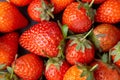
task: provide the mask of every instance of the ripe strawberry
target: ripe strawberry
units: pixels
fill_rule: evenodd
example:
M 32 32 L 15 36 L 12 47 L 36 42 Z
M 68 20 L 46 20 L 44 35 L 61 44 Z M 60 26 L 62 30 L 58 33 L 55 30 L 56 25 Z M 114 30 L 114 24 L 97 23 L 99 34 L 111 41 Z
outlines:
M 109 53 L 111 56 L 114 64 L 115 63 L 119 68 L 120 66 L 120 56 L 119 58 L 120 52 L 120 40 L 114 47 L 110 49 Z
M 67 61 L 63 60 L 55 60 L 58 58 L 54 59 L 50 60 L 52 59 L 48 60 L 45 71 L 45 76 L 47 80 L 63 80 L 63 77 L 66 71 L 69 69 L 70 65 Z
M 18 33 L 14 32 L 10 32 L 12 33 L 7 33 L 0 37 L 0 65 L 3 64 L 7 65 L 5 66 L 10 66 L 14 59 L 16 54 L 17 54 L 18 46 Z
M 54 6 L 54 12 L 55 14 L 59 13 L 65 9 L 68 5 L 74 1 L 76 0 L 50 0 L 51 2 Z
M 17 59 L 16 60 L 13 64 L 13 69 L 15 73 L 16 74 L 21 78 L 24 80 L 36 80 L 41 77 L 44 65 L 43 64 L 43 60 L 36 55 L 31 53 L 30 54 L 26 54 L 22 56 Z
M 28 11 L 27 9 L 28 13 L 28 14 L 32 20 L 39 22 L 43 21 L 44 20 L 49 20 L 51 15 L 52 19 L 53 18 L 55 17 L 52 15 L 53 10 L 54 10 L 52 6 L 50 5 L 48 1 L 44 0 L 33 0 L 28 7 Z
M 7 2 L 0 2 L 0 32 L 9 32 L 19 29 L 26 27 L 28 23 L 27 19 L 22 15 L 16 7 L 11 4 Z
M 119 3 L 120 5 L 120 0 L 106 0 L 103 4 L 102 3 L 98 9 L 97 8 L 95 19 L 96 22 L 107 23 L 115 23 L 120 22 L 120 7 Z
M 94 28 L 93 32 L 93 36 L 91 37 L 93 41 L 96 46 L 100 51 L 105 52 L 109 51 L 109 49 L 111 49 L 119 40 L 118 35 L 119 33 L 118 28 L 117 28 L 114 26 L 110 24 L 102 24 L 98 25 L 98 26 Z
M 32 3 L 30 2 L 34 0 L 8 0 L 9 2 L 21 7 L 26 6 L 30 3 Z
M 88 33 L 82 37 L 80 36 L 79 38 L 79 34 L 77 37 L 77 35 L 75 36 L 71 36 L 69 41 L 67 43 L 65 51 L 66 58 L 68 62 L 72 65 L 77 64 L 75 63 L 80 63 L 87 64 L 91 62 L 94 58 L 94 56 L 95 50 L 93 45 L 89 40 L 85 39 L 85 37 L 84 36 L 88 35 L 89 31 Z
M 113 66 L 108 65 L 105 63 L 99 60 L 92 63 L 92 65 L 94 65 L 98 64 L 98 66 L 96 70 L 95 69 L 94 74 L 95 80 L 120 80 L 120 76 L 116 68 L 111 67 Z
M 94 67 L 93 69 L 93 70 L 91 70 L 92 68 L 90 66 L 78 65 L 74 65 L 70 67 L 66 72 L 64 76 L 63 80 L 95 80 L 93 76 L 93 75 Z M 96 65 L 94 66 L 96 69 Z
M 83 33 L 88 31 L 91 27 L 94 17 L 94 10 L 93 12 L 92 8 L 90 8 L 88 4 L 85 4 L 77 2 L 72 2 L 71 4 L 67 6 L 63 13 L 62 19 L 62 23 L 67 25 L 70 30 L 76 33 Z
M 104 2 L 105 1 L 107 0 L 94 0 L 94 4 L 99 4 Z M 93 0 L 81 0 L 84 2 L 89 2 L 89 3 Z
M 63 37 L 62 34 L 62 33 L 58 26 L 55 22 L 45 21 L 42 22 L 37 24 L 32 27 L 28 30 L 22 33 L 21 37 L 20 35 L 20 40 L 19 40 L 22 47 L 23 47 L 29 51 L 39 55 L 41 56 L 48 57 L 54 57 L 58 55 L 58 46 Z

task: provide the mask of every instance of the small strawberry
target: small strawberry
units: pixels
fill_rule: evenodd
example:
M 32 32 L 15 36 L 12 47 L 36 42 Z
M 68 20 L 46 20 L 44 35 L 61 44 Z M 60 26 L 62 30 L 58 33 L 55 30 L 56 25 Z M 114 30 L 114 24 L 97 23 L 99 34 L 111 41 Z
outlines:
M 54 6 L 54 13 L 57 14 L 64 10 L 68 5 L 74 1 L 76 0 L 50 0 L 50 1 Z
M 96 22 L 107 23 L 115 23 L 120 22 L 120 7 L 119 3 L 120 5 L 120 0 L 107 0 L 102 4 L 100 5 L 96 12 L 95 20 Z
M 76 64 L 78 65 L 74 65 L 69 68 L 66 72 L 64 76 L 63 80 L 95 80 L 93 74 L 94 69 L 98 66 L 96 65 L 93 67 L 81 65 Z
M 43 21 L 44 20 L 49 20 L 51 16 L 53 19 L 54 17 L 52 14 L 52 13 L 54 9 L 52 5 L 46 0 L 33 0 L 28 7 L 27 12 L 28 10 L 28 14 L 32 20 L 39 22 Z
M 59 52 L 58 46 L 63 38 L 62 32 L 61 31 L 58 25 L 56 24 L 58 23 L 48 21 L 44 21 L 42 22 L 37 24 L 33 26 L 29 29 L 22 33 L 21 37 L 20 35 L 20 40 L 19 40 L 22 47 L 23 47 L 29 51 L 32 52 L 41 56 L 48 57 L 54 57 L 58 55 L 58 50 Z
M 47 80 L 63 80 L 63 77 L 66 71 L 69 69 L 70 65 L 67 61 L 63 60 L 60 60 L 57 58 L 52 59 L 54 58 L 50 59 L 47 61 L 45 72 L 45 76 Z
M 111 56 L 114 64 L 115 63 L 119 68 L 120 66 L 120 55 L 119 57 L 120 53 L 120 40 L 114 47 L 110 49 L 109 53 Z
M 82 33 L 86 32 L 90 29 L 92 24 L 94 20 L 93 21 L 94 17 L 94 12 L 92 8 L 86 3 L 87 4 L 84 4 L 80 2 L 72 2 L 71 4 L 67 6 L 63 13 L 62 19 L 62 23 L 67 25 L 70 30 L 75 33 Z
M 66 58 L 69 63 L 73 65 L 77 63 L 81 63 L 86 64 L 90 63 L 94 58 L 94 56 L 95 50 L 93 44 L 88 40 L 84 38 L 86 37 L 83 37 L 79 36 L 81 37 L 77 36 L 79 37 L 75 36 L 71 36 L 69 41 L 67 43 L 65 52 Z
M 112 66 L 108 65 L 100 60 L 96 61 L 95 61 L 91 64 L 94 65 L 98 64 L 98 66 L 94 72 L 94 74 L 95 80 L 120 80 L 120 75 L 117 69 Z
M 32 2 L 30 1 L 34 1 L 32 0 L 8 0 L 9 2 L 21 7 L 26 6 Z
M 22 15 L 16 7 L 8 2 L 0 2 L 0 32 L 9 32 L 19 29 L 26 27 L 28 23 L 27 19 Z
M 117 27 L 116 29 L 116 26 L 109 24 L 101 24 L 97 26 L 96 26 L 93 31 L 93 34 L 91 38 L 93 42 L 100 51 L 105 52 L 109 51 L 109 49 L 111 49 L 116 43 L 117 45 L 118 40 L 119 42 L 119 36 L 118 38 L 119 31 Z
M 36 55 L 31 53 L 27 54 L 26 54 L 22 56 L 15 60 L 15 61 L 12 66 L 15 74 L 16 74 L 21 78 L 24 80 L 36 80 L 42 76 L 43 66 L 44 68 L 43 61 L 43 60 Z
M 18 44 L 19 36 L 17 32 L 10 32 L 12 33 L 7 33 L 0 37 L 0 65 L 3 64 L 7 65 L 5 66 L 10 66 L 11 64 L 14 60 L 16 53 L 17 55 L 18 48 Z
M 104 2 L 105 1 L 107 0 L 94 0 L 94 4 L 100 4 Z M 89 2 L 89 3 L 93 0 L 82 0 L 82 2 Z

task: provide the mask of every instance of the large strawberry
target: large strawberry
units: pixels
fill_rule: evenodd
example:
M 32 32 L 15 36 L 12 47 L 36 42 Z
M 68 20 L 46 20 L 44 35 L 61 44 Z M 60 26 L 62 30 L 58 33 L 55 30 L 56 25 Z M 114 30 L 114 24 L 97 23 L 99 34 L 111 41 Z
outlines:
M 27 19 L 23 16 L 15 6 L 10 3 L 6 2 L 0 2 L 0 32 L 9 32 L 19 29 L 26 27 L 28 23 Z
M 98 66 L 96 70 L 95 69 L 94 74 L 95 80 L 120 80 L 120 75 L 117 69 L 109 65 L 108 65 L 105 63 L 99 60 L 97 61 L 95 61 L 91 64 L 94 65 L 98 64 Z
M 43 60 L 36 55 L 31 53 L 27 54 L 26 54 L 22 56 L 15 60 L 15 61 L 12 66 L 15 73 L 16 74 L 21 78 L 24 80 L 36 80 L 42 76 L 42 72 L 44 67 L 43 62 Z
M 94 58 L 94 56 L 95 50 L 93 44 L 88 40 L 84 38 L 86 37 L 83 37 L 79 36 L 81 37 L 77 36 L 71 36 L 70 39 L 72 39 L 68 41 L 66 47 L 65 53 L 67 61 L 71 64 L 73 65 L 77 63 L 81 63 L 86 64 L 90 63 Z
M 106 52 L 110 50 L 108 49 L 111 49 L 116 43 L 117 45 L 118 40 L 119 42 L 119 36 L 118 38 L 119 31 L 117 27 L 116 29 L 116 26 L 109 24 L 101 24 L 97 26 L 96 26 L 93 31 L 93 34 L 91 38 L 94 43 L 99 50 L 103 52 Z
M 51 2 L 54 6 L 54 12 L 55 14 L 59 13 L 65 9 L 68 5 L 74 1 L 76 0 L 50 0 Z
M 59 46 L 61 39 L 62 41 L 63 36 L 61 31 L 57 24 L 58 23 L 48 21 L 44 21 L 42 22 L 37 24 L 33 26 L 28 30 L 27 30 L 21 34 L 23 35 L 20 36 L 20 40 L 19 40 L 22 47 L 23 47 L 29 51 L 42 56 L 47 57 L 54 57 L 58 55 L 58 50 L 59 52 L 58 48 L 58 44 Z
M 8 0 L 9 2 L 21 7 L 26 6 L 30 3 L 32 3 L 30 2 L 34 0 Z
M 46 64 L 45 75 L 46 79 L 49 80 L 63 80 L 63 77 L 66 71 L 69 69 L 70 65 L 67 61 L 63 60 L 59 60 L 58 58 L 53 58 L 55 59 L 49 59 Z
M 14 60 L 16 53 L 17 55 L 18 47 L 18 39 L 19 41 L 18 33 L 14 32 L 10 32 L 12 33 L 7 33 L 0 37 L 0 65 L 3 64 L 7 65 L 5 66 L 10 66 L 11 64 Z
M 120 0 L 107 0 L 102 4 L 100 5 L 96 12 L 95 20 L 96 22 L 107 23 L 115 23 L 120 22 L 120 7 L 119 3 L 120 5 Z
M 68 28 L 72 31 L 76 33 L 82 33 L 86 32 L 90 29 L 93 22 L 94 16 L 94 12 L 90 6 L 86 3 L 87 4 L 84 4 L 80 2 L 81 3 L 77 2 L 72 2 L 71 4 L 67 6 L 63 13 L 62 19 L 62 23 L 68 25 Z
M 49 20 L 50 19 L 50 15 L 53 19 L 54 17 L 52 14 L 53 10 L 54 10 L 51 4 L 46 0 L 33 0 L 28 7 L 28 11 L 27 9 L 29 15 L 31 19 L 35 21 L 40 22 L 44 20 Z
M 105 1 L 107 0 L 94 0 L 94 4 L 99 4 L 104 2 Z M 84 2 L 89 2 L 89 3 L 93 0 L 81 0 Z

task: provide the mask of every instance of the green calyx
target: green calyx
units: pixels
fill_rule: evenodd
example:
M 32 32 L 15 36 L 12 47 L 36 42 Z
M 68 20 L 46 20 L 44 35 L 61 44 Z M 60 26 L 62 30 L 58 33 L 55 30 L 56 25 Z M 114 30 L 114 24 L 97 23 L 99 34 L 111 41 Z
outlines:
M 92 0 L 90 4 L 88 3 L 83 3 L 78 0 L 79 4 L 80 3 L 78 7 L 78 9 L 83 8 L 81 7 L 85 8 L 86 12 L 86 14 L 90 19 L 92 22 L 93 24 L 94 22 L 94 17 L 96 13 L 96 10 L 91 8 L 91 7 L 94 2 L 94 0 Z
M 83 70 L 82 74 L 79 76 L 82 77 L 87 76 L 87 79 L 85 80 L 95 80 L 94 77 L 93 73 L 96 69 L 98 66 L 98 64 L 94 65 L 93 67 L 89 66 L 81 65 L 77 65 L 78 69 L 79 69 Z
M 40 8 L 36 8 L 34 9 L 41 12 L 40 17 L 42 21 L 45 20 L 49 21 L 51 17 L 53 19 L 54 19 L 54 15 L 52 14 L 54 10 L 54 8 L 52 4 L 46 4 L 44 0 L 41 0 L 42 7 Z
M 63 61 L 63 60 L 56 57 L 54 58 L 49 58 L 47 62 L 46 63 L 46 69 L 47 71 L 52 64 L 59 70 L 60 70 L 60 66 L 62 65 Z
M 86 38 L 92 31 L 94 29 L 92 29 L 88 32 L 83 34 L 79 34 L 66 37 L 72 41 L 70 44 L 70 46 L 75 45 L 73 44 L 78 44 L 76 46 L 76 50 L 79 51 L 80 50 L 84 53 L 86 48 L 91 49 L 89 48 L 93 48 L 91 47 L 92 43 L 88 40 Z
M 115 56 L 114 61 L 114 63 L 118 61 L 119 59 L 120 61 L 120 40 L 109 52 L 110 55 Z

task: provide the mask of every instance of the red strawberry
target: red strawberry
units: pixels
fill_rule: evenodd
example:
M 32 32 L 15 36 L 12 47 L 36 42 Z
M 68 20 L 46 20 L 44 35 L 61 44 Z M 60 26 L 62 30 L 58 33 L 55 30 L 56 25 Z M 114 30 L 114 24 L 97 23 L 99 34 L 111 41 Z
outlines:
M 17 55 L 18 45 L 18 33 L 14 32 L 10 32 L 12 33 L 7 33 L 0 37 L 0 64 L 7 64 L 5 65 L 10 66 L 11 64 L 14 60 L 16 53 Z
M 81 37 L 71 37 L 72 40 L 69 40 L 67 43 L 65 52 L 66 58 L 69 63 L 73 65 L 77 63 L 83 63 L 84 64 L 89 63 L 94 59 L 94 55 L 95 51 L 93 44 L 89 41 Z
M 48 60 L 45 71 L 45 76 L 47 80 L 63 80 L 63 77 L 65 73 L 69 68 L 70 66 L 68 62 L 64 60 Z
M 93 36 L 91 37 L 94 43 L 99 50 L 105 52 L 109 51 L 109 49 L 111 49 L 119 40 L 118 34 L 119 34 L 118 28 L 115 27 L 115 26 L 108 24 L 102 24 L 98 25 L 98 26 L 94 28 L 93 32 Z
M 68 25 L 68 28 L 72 31 L 76 33 L 80 33 L 87 32 L 91 27 L 93 21 L 94 15 L 94 11 L 90 8 L 88 4 L 85 4 L 77 2 L 74 2 L 72 3 L 66 7 L 65 11 L 63 13 L 62 19 L 62 23 Z
M 10 2 L 18 6 L 22 7 L 28 5 L 30 3 L 32 3 L 30 2 L 34 0 L 7 0 Z
M 104 2 L 105 1 L 107 0 L 94 0 L 94 4 L 99 4 Z M 89 2 L 89 3 L 93 0 L 81 0 L 84 2 Z
M 97 8 L 95 19 L 96 22 L 107 23 L 115 23 L 120 22 L 120 0 L 106 0 L 103 4 L 102 3 L 98 9 Z
M 59 13 L 65 9 L 68 5 L 74 1 L 76 0 L 50 0 L 51 2 L 54 6 L 54 12 L 55 14 Z
M 43 60 L 36 55 L 31 53 L 30 54 L 26 54 L 22 56 L 17 59 L 16 60 L 13 64 L 13 69 L 15 73 L 16 74 L 21 78 L 24 80 L 36 80 L 41 77 L 44 65 L 43 64 Z
M 20 40 L 19 40 L 22 47 L 23 47 L 29 51 L 42 56 L 47 57 L 54 57 L 58 55 L 58 46 L 63 37 L 61 31 L 58 26 L 55 22 L 44 21 L 44 22 L 39 23 L 35 25 L 28 30 L 24 32 L 23 33 L 20 38 Z
M 40 22 L 44 20 L 49 20 L 50 18 L 51 15 L 53 19 L 54 17 L 52 14 L 53 10 L 54 10 L 52 6 L 53 5 L 50 5 L 48 1 L 44 0 L 33 0 L 28 7 L 28 11 L 27 9 L 29 15 L 31 18 L 32 19 L 35 21 Z
M 94 74 L 95 80 L 120 80 L 120 75 L 117 70 L 117 69 L 111 66 L 106 64 L 106 63 L 103 62 L 98 60 L 98 61 L 93 62 L 92 65 L 94 65 L 98 64 L 98 66 L 96 70 L 95 69 Z
M 19 29 L 26 27 L 28 23 L 27 19 L 22 15 L 16 7 L 11 4 L 7 2 L 0 2 L 0 32 L 9 32 Z

